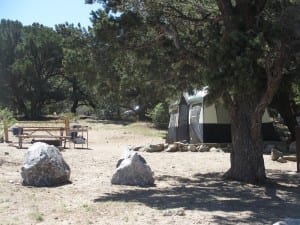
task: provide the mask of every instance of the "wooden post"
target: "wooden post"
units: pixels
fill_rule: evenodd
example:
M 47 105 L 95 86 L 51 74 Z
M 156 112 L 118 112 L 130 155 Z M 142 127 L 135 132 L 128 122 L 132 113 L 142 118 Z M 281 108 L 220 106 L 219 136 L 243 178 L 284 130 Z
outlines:
M 6 124 L 4 124 L 4 140 L 7 144 L 9 141 L 8 132 L 8 128 Z
M 60 128 L 60 136 L 63 136 L 64 128 Z
M 66 136 L 69 136 L 70 135 L 69 132 L 70 129 L 69 124 L 70 126 L 69 119 L 67 118 L 65 118 L 65 126 Z
M 296 127 L 296 149 L 297 165 L 297 171 L 299 174 L 300 170 L 300 126 Z

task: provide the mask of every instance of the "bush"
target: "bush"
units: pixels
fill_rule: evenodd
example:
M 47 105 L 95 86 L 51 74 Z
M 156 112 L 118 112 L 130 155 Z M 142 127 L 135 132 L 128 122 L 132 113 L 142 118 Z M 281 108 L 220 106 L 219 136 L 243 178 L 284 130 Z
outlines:
M 157 128 L 166 129 L 168 126 L 169 121 L 169 117 L 168 104 L 166 103 L 158 103 L 150 113 L 149 116 L 151 117 L 152 121 Z
M 2 125 L 4 126 L 8 126 L 6 127 L 13 125 L 16 121 L 16 120 L 13 115 L 13 112 L 6 108 L 2 109 L 0 109 L 0 123 L 4 124 Z

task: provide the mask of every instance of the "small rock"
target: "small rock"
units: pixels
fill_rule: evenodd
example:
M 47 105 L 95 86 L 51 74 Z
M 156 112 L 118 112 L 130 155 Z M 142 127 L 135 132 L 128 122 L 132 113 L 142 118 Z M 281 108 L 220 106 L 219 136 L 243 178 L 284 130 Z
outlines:
M 189 147 L 188 149 L 189 145 L 183 144 L 184 145 L 179 145 L 179 148 L 181 152 L 185 152 L 189 151 Z
M 171 210 L 168 210 L 164 212 L 163 215 L 164 216 L 172 216 L 173 214 Z
M 179 151 L 178 146 L 176 143 L 172 143 L 174 144 L 170 144 L 166 150 L 166 152 L 175 152 Z
M 287 159 L 286 161 L 283 157 L 279 157 L 277 160 L 278 162 L 283 163 L 287 163 Z
M 180 216 L 184 216 L 185 215 L 185 211 L 183 209 L 179 209 L 178 211 L 177 209 L 176 215 Z
M 271 151 L 271 160 L 275 161 L 279 159 L 278 158 L 282 157 L 283 155 L 283 153 L 279 151 L 275 148 L 274 147 Z
M 148 146 L 147 145 L 146 152 L 160 152 L 164 150 L 164 144 L 159 144 L 155 145 L 151 144 Z
M 188 151 L 193 152 L 197 152 L 197 149 L 195 145 L 188 145 Z
M 138 146 L 131 148 L 133 151 L 139 151 L 144 147 L 142 146 Z
M 209 149 L 209 152 L 222 152 L 222 149 L 214 147 L 213 147 Z
M 9 152 L 4 152 L 4 155 L 9 155 Z
M 210 149 L 210 147 L 204 144 L 201 144 L 201 145 L 197 147 L 197 150 L 200 152 L 208 152 Z

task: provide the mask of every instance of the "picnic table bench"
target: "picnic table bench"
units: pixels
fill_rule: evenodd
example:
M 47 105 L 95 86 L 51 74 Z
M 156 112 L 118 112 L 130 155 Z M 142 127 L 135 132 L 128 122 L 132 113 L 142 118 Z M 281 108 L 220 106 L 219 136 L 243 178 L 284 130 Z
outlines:
M 63 146 L 65 149 L 66 145 L 66 141 L 73 142 L 75 148 L 76 143 L 77 144 L 81 144 L 83 149 L 83 145 L 86 144 L 87 149 L 88 147 L 88 126 L 80 126 L 72 128 L 58 127 L 48 127 L 26 126 L 19 126 L 13 131 L 14 135 L 18 138 L 18 148 L 22 149 L 23 145 L 24 139 L 28 139 L 33 138 L 32 142 L 41 141 L 47 142 L 53 141 L 57 141 L 57 145 L 61 147 L 63 142 L 64 144 Z M 78 132 L 79 133 L 83 134 L 80 136 L 78 136 Z M 42 140 L 34 140 L 36 139 L 44 139 Z M 86 138 L 83 137 L 86 136 Z

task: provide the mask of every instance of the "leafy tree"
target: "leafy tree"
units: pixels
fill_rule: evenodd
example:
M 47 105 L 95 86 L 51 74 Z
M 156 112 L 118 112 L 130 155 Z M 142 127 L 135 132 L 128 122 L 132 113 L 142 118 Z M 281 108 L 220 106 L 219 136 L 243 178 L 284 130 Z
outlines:
M 63 51 L 62 72 L 63 77 L 69 84 L 65 89 L 69 89 L 66 94 L 68 95 L 71 102 L 71 112 L 76 113 L 77 108 L 81 105 L 89 105 L 95 108 L 96 107 L 96 103 L 93 95 L 93 91 L 90 79 L 95 73 L 95 66 L 96 62 L 92 61 L 95 59 L 92 56 L 92 49 L 91 38 L 87 31 L 79 25 L 77 28 L 72 25 L 66 24 L 56 25 L 56 31 L 61 37 L 63 47 Z
M 22 42 L 19 43 L 16 49 L 17 54 L 11 67 L 12 69 L 12 73 L 16 75 L 16 83 L 19 87 L 10 87 L 13 91 L 14 100 L 16 103 L 20 112 L 24 113 L 25 117 L 32 118 L 36 118 L 42 116 L 42 110 L 45 104 L 49 104 L 53 101 L 63 100 L 63 96 L 60 91 L 61 83 L 58 77 L 60 75 L 60 71 L 62 59 L 62 50 L 59 37 L 53 29 L 45 27 L 39 24 L 34 24 L 31 26 L 27 26 L 23 28 L 22 38 Z
M 38 24 L 34 24 L 30 26 L 23 27 L 21 23 L 2 19 L 0 27 L 0 41 L 1 55 L 0 60 L 1 84 L 1 97 L 0 101 L 2 105 L 8 106 L 29 118 L 35 118 L 41 116 L 42 110 L 45 104 L 49 104 L 53 101 L 61 100 L 63 97 L 60 91 L 61 82 L 57 77 L 60 73 L 62 55 L 62 51 L 59 39 L 55 32 L 51 29 Z
M 0 58 L 0 105 L 8 107 L 14 108 L 14 104 L 17 100 L 14 98 L 13 89 L 18 88 L 18 84 L 17 75 L 12 72 L 12 66 L 15 60 L 16 54 L 17 45 L 21 42 L 22 32 L 23 27 L 21 23 L 17 21 L 13 21 L 7 20 L 2 19 L 0 25 L 0 53 L 1 51 Z
M 298 101 L 300 95 L 299 88 L 300 76 L 299 65 L 300 43 L 297 38 L 289 43 L 289 47 L 290 51 L 288 53 L 290 57 L 290 61 L 288 63 L 285 68 L 285 74 L 281 83 L 279 90 L 274 97 L 270 106 L 273 107 L 279 112 L 288 128 L 291 133 L 291 141 L 295 141 L 295 128 L 298 124 L 295 116 L 300 116 L 300 101 Z M 289 7 L 288 11 L 289 17 L 282 21 L 286 29 L 290 35 L 295 37 L 300 36 L 300 28 L 299 24 L 300 18 L 300 6 L 296 7 Z
M 160 102 L 162 103 L 158 103 L 150 113 L 151 118 L 154 124 L 157 128 L 162 128 L 166 129 L 168 127 L 169 119 L 169 111 L 168 104 L 164 102 L 165 103 Z
M 122 31 L 130 28 L 133 23 L 138 22 L 140 18 L 131 13 L 127 14 L 123 14 L 120 18 L 112 16 L 100 10 L 93 13 L 93 31 L 99 41 L 97 44 L 101 48 L 102 54 L 96 54 L 102 57 L 96 61 L 101 62 L 100 70 L 106 72 L 99 74 L 102 79 L 102 85 L 107 86 L 100 88 L 107 93 L 116 97 L 114 102 L 123 108 L 134 110 L 135 106 L 139 105 L 139 110 L 136 112 L 141 120 L 147 119 L 147 111 L 152 108 L 163 99 L 164 99 L 171 93 L 176 92 L 175 87 L 169 81 L 173 79 L 178 80 L 178 78 L 173 74 L 181 72 L 175 70 L 176 65 L 171 71 L 169 66 L 172 54 L 172 48 L 164 48 L 158 49 L 155 42 L 144 43 L 134 36 L 140 37 L 145 32 L 152 33 L 147 28 L 139 30 L 131 30 L 131 38 L 124 36 Z M 165 39 L 165 46 L 171 45 L 172 41 Z M 186 82 L 183 75 L 180 82 Z M 105 47 L 109 49 L 104 52 Z M 184 75 L 188 74 L 186 70 Z
M 169 73 L 164 73 L 160 76 L 173 75 L 175 79 L 171 79 L 176 87 L 188 86 L 196 81 L 196 86 L 208 85 L 212 97 L 222 97 L 228 106 L 232 123 L 232 135 L 233 151 L 231 155 L 231 167 L 225 175 L 229 178 L 254 183 L 264 181 L 266 177 L 263 156 L 263 143 L 261 135 L 261 129 L 262 115 L 272 100 L 285 74 L 285 69 L 289 61 L 290 43 L 299 40 L 299 36 L 290 34 L 285 22 L 294 20 L 288 10 L 298 6 L 289 1 L 224 0 L 210 1 L 180 1 L 176 0 L 160 1 L 128 1 L 100 0 L 106 13 L 118 13 L 114 20 L 109 20 L 109 26 L 105 27 L 106 35 L 121 44 L 125 44 L 138 52 L 140 47 L 155 43 L 158 52 L 165 52 L 169 63 Z M 99 19 L 105 18 L 103 11 Z M 181 76 L 186 82 L 181 82 Z

